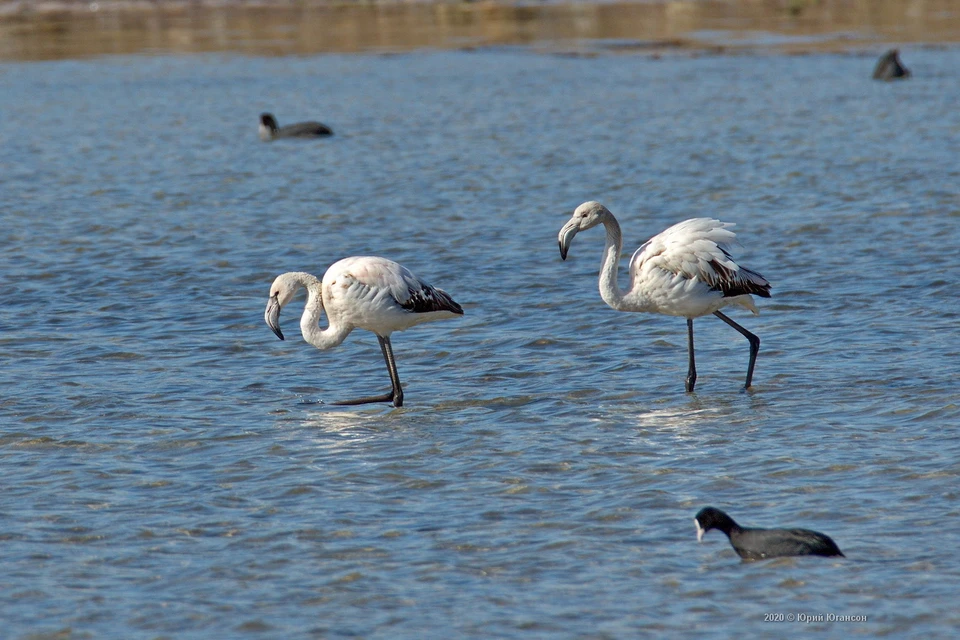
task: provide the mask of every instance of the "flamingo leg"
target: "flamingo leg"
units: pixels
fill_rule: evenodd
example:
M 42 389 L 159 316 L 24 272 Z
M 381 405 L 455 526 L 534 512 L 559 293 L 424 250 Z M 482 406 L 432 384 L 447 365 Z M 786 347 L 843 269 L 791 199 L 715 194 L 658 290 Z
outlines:
M 687 319 L 688 339 L 688 372 L 685 383 L 685 390 L 689 393 L 693 392 L 697 376 L 694 351 L 693 322 L 692 317 Z
M 392 390 L 386 394 L 330 403 L 336 405 L 355 405 L 371 403 L 392 402 L 395 407 L 402 407 L 403 401 L 403 394 L 390 341 L 388 337 L 382 337 L 377 335 L 384 358 L 386 362 L 392 385 Z
M 746 329 L 718 310 L 713 314 L 715 315 L 736 330 L 748 340 L 750 344 L 750 355 L 744 389 L 750 388 L 752 380 L 755 365 L 759 350 L 760 340 L 757 336 Z
M 395 407 L 402 407 L 403 401 L 403 393 L 398 372 L 389 337 L 382 337 L 378 336 L 383 354 L 387 365 L 390 376 L 393 389 L 393 403 Z

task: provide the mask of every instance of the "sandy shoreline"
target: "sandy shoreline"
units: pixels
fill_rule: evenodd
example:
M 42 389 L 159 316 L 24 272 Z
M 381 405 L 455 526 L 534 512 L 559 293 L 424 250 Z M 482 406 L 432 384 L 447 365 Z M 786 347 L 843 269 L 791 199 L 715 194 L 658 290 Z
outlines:
M 739 52 L 759 50 L 790 54 L 823 51 L 879 51 L 889 45 L 952 44 L 960 43 L 960 6 L 951 0 L 813 0 L 673 0 L 613 3 L 537 4 L 491 1 L 469 2 L 331 2 L 327 0 L 212 0 L 188 1 L 104 0 L 0 1 L 0 60 L 31 60 L 78 58 L 105 55 L 230 52 L 252 55 L 305 55 L 336 52 L 400 52 L 424 48 L 467 49 L 495 46 L 524 46 L 550 52 L 575 55 L 636 52 L 657 55 L 688 52 Z
M 461 0 L 274 0 L 0 0 L 0 19 L 6 16 L 26 16 L 65 13 L 128 12 L 140 11 L 159 12 L 181 12 L 185 10 L 232 10 L 262 8 L 304 9 L 361 6 L 390 6 L 420 4 L 477 4 L 517 5 L 530 3 L 495 0 L 478 0 L 474 3 Z
M 103 11 L 178 11 L 189 8 L 200 9 L 220 8 L 229 9 L 256 7 L 310 7 L 360 4 L 356 2 L 329 0 L 0 0 L 0 15 L 17 13 L 24 14 L 40 14 L 62 12 L 76 12 L 81 13 Z M 362 4 L 406 4 L 395 0 L 388 0 L 384 2 L 370 0 Z

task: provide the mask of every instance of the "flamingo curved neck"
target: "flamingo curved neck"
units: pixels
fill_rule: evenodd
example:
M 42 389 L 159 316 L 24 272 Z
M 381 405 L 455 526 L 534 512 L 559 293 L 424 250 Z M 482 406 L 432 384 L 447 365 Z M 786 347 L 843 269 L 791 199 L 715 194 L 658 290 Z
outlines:
M 328 313 L 328 325 L 326 329 L 321 329 L 319 324 L 324 310 L 322 296 L 322 283 L 316 277 L 306 273 L 297 274 L 297 282 L 307 290 L 308 295 L 307 300 L 300 322 L 301 333 L 305 341 L 317 348 L 323 350 L 332 348 L 340 345 L 351 331 L 352 327 L 339 325 Z
M 599 288 L 601 296 L 605 303 L 615 309 L 621 309 L 624 299 L 624 294 L 620 290 L 617 283 L 620 258 L 622 247 L 622 233 L 618 221 L 611 215 L 605 215 L 602 221 L 606 232 L 606 240 L 599 277 Z

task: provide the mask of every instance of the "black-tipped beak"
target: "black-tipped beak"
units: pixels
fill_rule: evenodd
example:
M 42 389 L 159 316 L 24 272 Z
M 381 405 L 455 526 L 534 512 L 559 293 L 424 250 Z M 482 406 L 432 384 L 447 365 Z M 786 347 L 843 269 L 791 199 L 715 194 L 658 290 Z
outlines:
M 575 219 L 571 219 L 561 230 L 558 237 L 560 253 L 562 260 L 566 260 L 569 248 L 575 235 L 579 232 L 579 224 Z
M 268 301 L 264 316 L 265 322 L 280 340 L 285 340 L 279 325 L 279 316 L 281 308 L 277 296 L 273 295 Z

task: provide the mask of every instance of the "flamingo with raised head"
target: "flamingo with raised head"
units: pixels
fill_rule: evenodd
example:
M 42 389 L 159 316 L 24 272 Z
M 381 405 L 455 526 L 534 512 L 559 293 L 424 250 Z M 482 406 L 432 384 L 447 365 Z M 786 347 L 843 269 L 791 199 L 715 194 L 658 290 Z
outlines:
M 303 272 L 290 272 L 279 275 L 272 283 L 264 317 L 267 324 L 280 339 L 285 339 L 279 325 L 279 315 L 282 308 L 292 300 L 300 288 L 306 288 L 307 299 L 300 323 L 303 339 L 318 349 L 324 350 L 339 346 L 355 328 L 365 329 L 377 335 L 392 383 L 391 392 L 381 395 L 331 403 L 341 405 L 351 405 L 391 401 L 395 407 L 403 406 L 403 394 L 390 339 L 391 334 L 425 322 L 463 316 L 463 308 L 444 291 L 434 287 L 415 276 L 411 271 L 396 262 L 381 257 L 363 256 L 345 258 L 336 262 L 328 268 L 321 281 L 311 274 Z M 328 327 L 322 330 L 318 323 L 324 311 L 328 320 Z
M 589 201 L 580 205 L 558 234 L 561 259 L 566 259 L 571 243 L 576 234 L 602 224 L 606 231 L 606 241 L 599 278 L 599 288 L 602 299 L 612 308 L 619 311 L 658 313 L 686 318 L 688 333 L 688 372 L 685 384 L 686 392 L 693 392 L 697 376 L 694 351 L 693 319 L 712 313 L 744 336 L 750 343 L 750 354 L 744 389 L 750 388 L 760 342 L 758 337 L 722 313 L 720 309 L 730 305 L 740 306 L 759 314 L 751 295 L 770 298 L 770 283 L 760 274 L 737 264 L 729 252 L 736 235 L 728 228 L 735 225 L 708 218 L 692 218 L 676 224 L 645 242 L 633 255 L 629 264 L 630 285 L 627 291 L 621 291 L 617 283 L 619 265 L 623 242 L 620 225 L 612 213 L 599 202 Z

